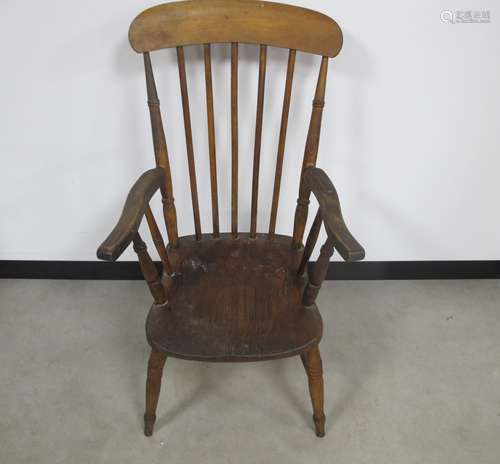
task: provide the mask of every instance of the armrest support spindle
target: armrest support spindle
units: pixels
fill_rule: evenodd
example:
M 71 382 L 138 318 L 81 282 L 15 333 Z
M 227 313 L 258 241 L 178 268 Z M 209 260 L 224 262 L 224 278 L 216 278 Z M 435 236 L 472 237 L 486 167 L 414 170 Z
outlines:
M 318 210 L 310 230 L 303 253 L 301 262 L 298 271 L 298 275 L 303 275 L 317 241 L 321 227 L 322 223 L 322 217 L 320 209 Z
M 328 269 L 330 257 L 333 255 L 334 249 L 333 240 L 329 237 L 323 246 L 322 246 L 318 260 L 314 265 L 312 269 L 309 273 L 309 280 L 303 295 L 303 304 L 306 306 L 310 306 L 314 304 L 322 284 L 326 276 Z
M 148 252 L 147 247 L 138 233 L 136 233 L 133 239 L 133 247 L 138 256 L 140 266 L 144 277 L 147 283 L 154 300 L 155 304 L 160 305 L 165 304 L 167 300 L 166 292 L 161 282 L 157 269 Z

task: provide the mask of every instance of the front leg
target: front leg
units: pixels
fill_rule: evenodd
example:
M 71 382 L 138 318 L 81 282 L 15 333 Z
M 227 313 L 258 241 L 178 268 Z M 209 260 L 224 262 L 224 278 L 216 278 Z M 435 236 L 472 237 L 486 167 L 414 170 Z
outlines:
M 315 425 L 315 429 L 317 437 L 324 437 L 325 433 L 324 395 L 323 373 L 321 356 L 320 355 L 319 347 L 316 346 L 300 355 L 308 377 L 310 395 L 313 408 L 313 418 Z
M 149 358 L 147 375 L 146 390 L 146 408 L 144 416 L 144 434 L 147 436 L 152 436 L 154 424 L 156 420 L 156 412 L 161 386 L 161 382 L 163 370 L 166 360 L 166 355 L 153 349 Z

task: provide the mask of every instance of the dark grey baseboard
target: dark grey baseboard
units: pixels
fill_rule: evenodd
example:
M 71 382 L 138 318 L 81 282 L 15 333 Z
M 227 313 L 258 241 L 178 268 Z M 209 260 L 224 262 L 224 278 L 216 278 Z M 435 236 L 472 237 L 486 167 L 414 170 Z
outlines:
M 500 261 L 366 261 L 357 263 L 334 262 L 330 263 L 327 280 L 402 280 L 425 279 L 495 279 L 500 278 Z M 143 279 L 137 262 L 115 262 L 111 263 L 95 261 L 0 261 L 0 278 L 51 279 L 113 280 L 134 280 Z

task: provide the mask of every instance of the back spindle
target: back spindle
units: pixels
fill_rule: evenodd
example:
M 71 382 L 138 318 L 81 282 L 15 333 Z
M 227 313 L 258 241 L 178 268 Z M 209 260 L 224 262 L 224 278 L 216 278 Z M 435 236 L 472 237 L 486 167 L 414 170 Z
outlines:
M 216 239 L 220 236 L 219 229 L 218 192 L 217 185 L 216 145 L 215 138 L 214 104 L 211 63 L 211 48 L 210 44 L 204 44 L 204 51 L 205 74 L 206 90 L 207 114 L 209 151 L 210 169 L 211 192 L 212 208 L 213 235 Z
M 231 46 L 231 143 L 232 147 L 231 166 L 231 230 L 233 238 L 237 238 L 238 234 L 238 43 L 232 43 Z
M 305 168 L 311 166 L 315 166 L 318 153 L 325 94 L 328 64 L 328 57 L 324 56 L 322 59 L 315 95 L 304 155 L 300 182 L 299 193 L 295 215 L 292 245 L 296 248 L 301 247 L 307 218 L 310 192 L 303 186 L 302 177 Z
M 281 125 L 280 130 L 275 176 L 269 231 L 269 236 L 272 238 L 275 234 L 276 223 L 280 192 L 281 181 L 285 147 L 288 124 L 291 96 L 296 55 L 296 50 L 290 50 L 289 55 L 285 88 L 282 111 Z
M 186 74 L 184 51 L 183 47 L 179 46 L 177 49 L 177 53 L 181 95 L 183 110 L 183 114 L 185 129 L 186 142 L 188 166 L 190 181 L 191 193 L 193 209 L 194 222 L 196 239 L 201 240 L 201 228 L 197 186 L 195 165 L 192 133 L 188 92 Z
M 174 202 L 171 173 L 170 168 L 167 148 L 163 126 L 160 110 L 160 104 L 157 93 L 149 52 L 144 52 L 144 57 L 148 102 L 152 129 L 154 150 L 156 162 L 157 166 L 163 168 L 165 174 L 164 179 L 164 183 L 161 188 L 163 207 L 163 212 L 170 244 L 175 247 L 178 245 L 178 237 L 176 211 Z
M 257 220 L 258 192 L 261 148 L 263 117 L 263 112 L 265 88 L 266 69 L 267 57 L 267 45 L 260 45 L 259 72 L 258 90 L 257 103 L 256 128 L 255 134 L 254 157 L 253 169 L 252 192 L 251 219 L 250 236 L 256 239 Z

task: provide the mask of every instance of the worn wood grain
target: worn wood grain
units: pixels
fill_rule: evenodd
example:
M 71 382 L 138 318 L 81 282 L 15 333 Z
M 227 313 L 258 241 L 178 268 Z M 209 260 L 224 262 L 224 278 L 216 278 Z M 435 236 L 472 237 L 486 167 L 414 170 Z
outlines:
M 306 308 L 301 302 L 305 279 L 296 275 L 296 257 L 291 251 L 291 238 L 277 235 L 274 240 L 269 240 L 266 234 L 259 234 L 252 240 L 248 234 L 240 234 L 237 241 L 231 239 L 231 235 L 223 234 L 220 240 L 206 239 L 197 242 L 193 236 L 180 239 L 178 248 L 170 250 L 169 254 L 174 267 L 174 289 L 169 296 L 169 311 L 153 307 L 149 314 L 146 325 L 148 340 L 155 349 L 174 357 L 191 359 L 217 361 L 250 361 L 280 358 L 295 355 L 317 344 L 321 338 L 322 324 L 320 315 L 315 306 Z M 295 255 L 300 256 L 301 251 L 296 251 Z
M 303 8 L 279 3 L 251 0 L 192 0 L 187 1 L 167 3 L 153 7 L 144 11 L 135 18 L 130 27 L 129 38 L 132 47 L 138 52 L 150 51 L 178 46 L 208 43 L 243 43 L 264 44 L 332 57 L 338 54 L 342 46 L 342 32 L 334 20 L 323 14 Z

